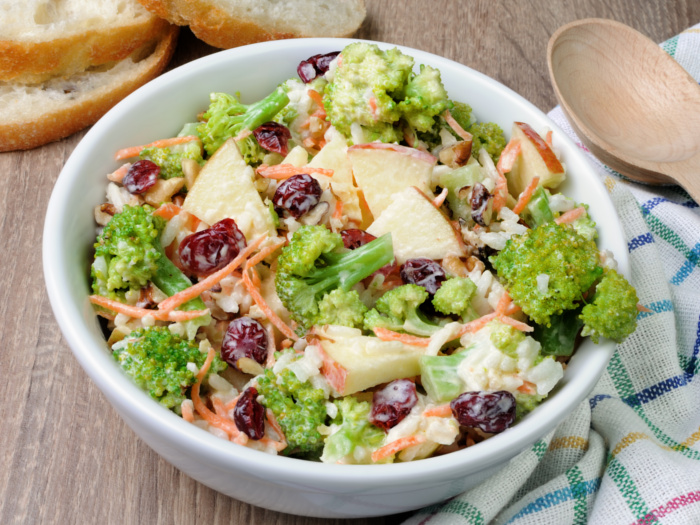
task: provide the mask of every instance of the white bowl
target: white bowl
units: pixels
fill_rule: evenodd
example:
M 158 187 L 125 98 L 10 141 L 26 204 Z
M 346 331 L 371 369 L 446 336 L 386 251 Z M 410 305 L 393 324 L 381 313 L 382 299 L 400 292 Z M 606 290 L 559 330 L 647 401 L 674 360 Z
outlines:
M 46 285 L 56 319 L 77 360 L 130 427 L 160 455 L 193 478 L 218 491 L 248 503 L 278 511 L 309 516 L 349 518 L 382 515 L 408 511 L 449 498 L 477 484 L 507 465 L 508 461 L 548 433 L 586 397 L 596 383 L 614 350 L 612 343 L 597 345 L 585 341 L 571 360 L 563 380 L 545 402 L 512 428 L 473 447 L 451 454 L 403 464 L 348 466 L 323 464 L 269 455 L 229 443 L 193 426 L 149 398 L 122 373 L 111 356 L 88 298 L 90 253 L 95 236 L 92 207 L 104 201 L 106 174 L 119 167 L 112 156 L 117 149 L 171 136 L 207 106 L 210 91 L 241 92 L 243 100 L 250 103 L 269 93 L 278 83 L 295 76 L 298 63 L 312 55 L 339 50 L 354 40 L 340 39 L 301 39 L 261 43 L 216 53 L 187 64 L 157 78 L 120 102 L 88 132 L 66 163 L 56 183 L 48 206 L 43 239 L 43 256 Z M 628 273 L 627 249 L 617 215 L 604 187 L 582 153 L 541 111 L 505 86 L 461 64 L 414 49 L 398 47 L 420 62 L 438 67 L 450 97 L 471 104 L 479 121 L 495 121 L 508 133 L 514 120 L 527 122 L 536 129 L 554 128 L 554 141 L 569 169 L 564 193 L 590 205 L 590 213 L 600 226 L 600 246 L 614 251 L 622 273 Z M 379 43 L 383 49 L 395 46 Z

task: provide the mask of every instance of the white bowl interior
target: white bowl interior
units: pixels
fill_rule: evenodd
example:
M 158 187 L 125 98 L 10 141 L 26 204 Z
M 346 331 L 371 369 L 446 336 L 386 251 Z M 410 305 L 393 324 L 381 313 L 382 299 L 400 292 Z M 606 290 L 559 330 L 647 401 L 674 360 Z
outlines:
M 561 382 L 545 403 L 509 430 L 474 447 L 456 453 L 410 463 L 374 466 L 344 466 L 320 464 L 260 453 L 225 442 L 189 424 L 148 397 L 123 375 L 110 355 L 89 301 L 89 256 L 96 232 L 92 220 L 93 207 L 104 201 L 105 175 L 119 166 L 112 157 L 117 149 L 173 135 L 207 106 L 211 91 L 240 92 L 244 102 L 252 102 L 269 93 L 278 83 L 295 76 L 298 62 L 312 55 L 341 49 L 353 39 L 301 39 L 258 44 L 216 53 L 183 66 L 157 78 L 119 103 L 88 132 L 66 163 L 56 183 L 46 215 L 43 243 L 45 281 L 55 316 L 77 360 L 126 421 L 157 452 L 196 479 L 224 493 L 264 507 L 292 513 L 330 517 L 355 517 L 401 512 L 444 499 L 480 481 L 551 430 L 592 390 L 614 349 L 612 342 L 596 345 L 585 341 L 572 359 Z M 496 121 L 508 134 L 514 120 L 527 122 L 537 130 L 554 129 L 554 143 L 565 161 L 569 175 L 562 191 L 589 206 L 592 217 L 600 226 L 599 246 L 614 251 L 621 271 L 628 274 L 627 253 L 621 226 L 606 190 L 582 153 L 540 110 L 503 85 L 458 63 L 414 49 L 397 47 L 420 62 L 438 67 L 451 98 L 471 104 L 479 121 Z M 379 43 L 384 48 L 395 46 Z

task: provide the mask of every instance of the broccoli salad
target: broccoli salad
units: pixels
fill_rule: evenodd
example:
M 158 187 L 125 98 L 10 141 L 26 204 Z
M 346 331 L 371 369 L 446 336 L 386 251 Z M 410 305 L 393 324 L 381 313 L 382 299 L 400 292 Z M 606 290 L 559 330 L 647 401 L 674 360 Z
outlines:
M 552 132 L 514 121 L 508 137 L 496 123 L 477 122 L 468 103 L 450 98 L 437 70 L 397 50 L 358 41 L 337 52 L 309 57 L 298 64 L 298 74 L 252 104 L 243 104 L 238 94 L 214 93 L 176 136 L 115 152 L 124 165 L 109 175 L 104 203 L 95 208 L 97 231 L 91 273 L 92 301 L 117 364 L 151 397 L 189 422 L 221 438 L 260 451 L 327 463 L 368 464 L 417 460 L 470 447 L 514 425 L 553 391 L 582 338 L 620 342 L 635 330 L 639 302 L 635 290 L 617 270 L 613 254 L 598 249 L 596 226 L 585 205 L 557 191 L 567 174 L 552 142 Z

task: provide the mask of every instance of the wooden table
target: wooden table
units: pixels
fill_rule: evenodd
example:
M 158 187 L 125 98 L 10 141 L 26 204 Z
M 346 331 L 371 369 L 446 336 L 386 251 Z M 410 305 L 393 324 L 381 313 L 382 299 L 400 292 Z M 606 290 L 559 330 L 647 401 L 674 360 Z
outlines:
M 0 247 L 0 380 L 0 523 L 85 523 L 208 523 L 303 525 L 352 522 L 300 517 L 272 512 L 226 497 L 192 480 L 158 457 L 125 425 L 76 362 L 61 335 L 48 302 L 43 280 L 41 245 L 44 211 L 62 166 L 85 132 L 31 151 L 0 154 Z M 562 24 L 585 17 L 612 18 L 632 26 L 659 42 L 700 21 L 700 4 L 695 0 L 641 2 L 633 0 L 469 0 L 367 0 L 367 18 L 356 36 L 413 47 L 453 59 L 501 81 L 546 112 L 557 104 L 548 77 L 545 52 L 549 36 Z M 216 51 L 195 39 L 189 31 L 183 31 L 171 68 Z M 357 524 L 399 524 L 407 515 L 351 521 Z

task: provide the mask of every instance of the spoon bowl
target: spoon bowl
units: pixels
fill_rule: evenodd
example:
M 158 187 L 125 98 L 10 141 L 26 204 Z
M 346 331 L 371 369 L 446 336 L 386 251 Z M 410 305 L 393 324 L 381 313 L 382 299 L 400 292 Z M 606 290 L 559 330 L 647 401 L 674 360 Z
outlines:
M 584 19 L 562 26 L 550 38 L 547 55 L 550 75 L 557 98 L 570 123 L 586 147 L 605 164 L 633 180 L 649 184 L 680 184 L 696 201 L 700 201 L 700 86 L 677 62 L 650 39 L 622 23 L 603 19 Z

